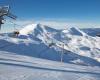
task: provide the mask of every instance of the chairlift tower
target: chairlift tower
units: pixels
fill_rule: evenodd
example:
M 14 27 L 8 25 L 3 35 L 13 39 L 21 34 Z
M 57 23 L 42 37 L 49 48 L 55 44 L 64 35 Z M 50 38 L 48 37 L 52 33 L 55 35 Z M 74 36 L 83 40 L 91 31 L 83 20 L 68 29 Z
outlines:
M 0 28 L 1 30 L 1 25 L 4 24 L 4 19 L 5 21 L 4 17 L 6 16 L 14 20 L 16 20 L 17 16 L 16 16 L 11 13 L 10 12 L 10 7 L 8 6 L 0 6 Z
M 61 64 L 63 62 L 64 50 L 64 43 L 63 41 L 62 48 L 61 59 Z

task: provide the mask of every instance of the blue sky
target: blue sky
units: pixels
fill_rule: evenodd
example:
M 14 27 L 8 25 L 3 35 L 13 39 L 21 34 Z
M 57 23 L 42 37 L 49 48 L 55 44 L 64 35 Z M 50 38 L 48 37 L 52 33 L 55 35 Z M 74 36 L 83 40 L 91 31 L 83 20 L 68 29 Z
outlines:
M 100 0 L 0 0 L 0 5 L 1 3 L 6 4 L 10 4 L 11 8 L 11 11 L 18 16 L 18 19 L 22 19 L 27 21 L 26 22 L 33 20 L 36 21 L 43 21 L 41 22 L 47 21 L 47 23 L 51 22 L 52 23 L 56 22 L 61 23 L 61 22 L 65 24 L 65 23 L 72 24 L 70 23 L 75 24 L 77 24 L 78 25 L 79 23 L 81 28 L 81 25 L 87 26 L 91 26 L 93 24 L 95 26 L 99 26 L 100 24 L 99 25 L 100 17 Z

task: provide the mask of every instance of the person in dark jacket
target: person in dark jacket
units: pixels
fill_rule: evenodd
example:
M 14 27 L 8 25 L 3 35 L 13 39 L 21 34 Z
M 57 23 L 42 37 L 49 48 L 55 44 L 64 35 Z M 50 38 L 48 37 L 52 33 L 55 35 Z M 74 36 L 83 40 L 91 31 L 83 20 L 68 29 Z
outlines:
M 14 31 L 15 38 L 16 37 L 18 37 L 19 33 L 19 31 Z

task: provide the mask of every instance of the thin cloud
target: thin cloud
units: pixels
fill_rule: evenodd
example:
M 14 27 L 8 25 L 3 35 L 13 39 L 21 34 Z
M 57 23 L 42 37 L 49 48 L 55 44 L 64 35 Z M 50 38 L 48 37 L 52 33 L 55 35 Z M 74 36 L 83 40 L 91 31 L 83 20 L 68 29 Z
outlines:
M 66 29 L 66 27 L 72 27 L 85 28 L 100 28 L 100 23 L 92 23 L 86 22 L 88 23 L 84 22 L 71 22 L 70 20 L 70 22 L 63 20 L 59 20 L 61 19 L 57 20 L 48 19 L 42 20 L 34 20 L 31 19 L 27 20 L 21 20 L 13 21 L 9 21 L 9 20 L 3 25 L 4 29 L 1 30 L 4 32 L 6 32 L 3 30 L 9 31 L 7 32 L 11 31 L 10 32 L 15 29 L 13 28 L 15 25 L 16 29 L 20 29 L 26 26 L 27 25 L 37 23 L 37 24 L 40 23 L 44 25 L 46 25 L 56 29 Z M 6 30 L 7 29 L 9 30 Z

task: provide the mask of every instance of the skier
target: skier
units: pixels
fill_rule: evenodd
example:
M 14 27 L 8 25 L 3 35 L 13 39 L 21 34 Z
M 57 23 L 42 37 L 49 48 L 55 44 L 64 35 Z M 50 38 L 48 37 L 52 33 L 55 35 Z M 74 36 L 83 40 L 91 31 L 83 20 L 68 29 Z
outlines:
M 3 17 L 0 17 L 0 28 L 1 30 L 1 25 L 4 24 L 3 21 L 4 20 Z
M 14 31 L 14 36 L 17 37 L 18 37 L 19 33 L 19 31 Z

